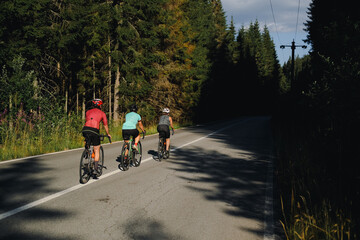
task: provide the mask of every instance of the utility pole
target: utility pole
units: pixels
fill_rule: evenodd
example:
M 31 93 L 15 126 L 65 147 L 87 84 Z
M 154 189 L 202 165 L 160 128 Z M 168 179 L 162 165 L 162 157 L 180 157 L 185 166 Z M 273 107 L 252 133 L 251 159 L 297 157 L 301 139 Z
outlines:
M 304 49 L 308 48 L 307 47 L 306 45 L 295 45 L 295 41 L 293 40 L 291 45 L 281 45 L 280 48 L 283 49 L 286 47 L 291 47 L 292 51 L 291 69 L 291 91 L 295 90 L 294 89 L 294 78 L 295 74 L 294 69 L 295 51 L 296 47 L 300 47 Z

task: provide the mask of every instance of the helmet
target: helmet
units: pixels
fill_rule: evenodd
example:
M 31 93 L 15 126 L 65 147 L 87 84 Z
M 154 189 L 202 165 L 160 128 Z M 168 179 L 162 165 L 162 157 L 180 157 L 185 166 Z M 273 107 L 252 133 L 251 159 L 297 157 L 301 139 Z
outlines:
M 100 99 L 93 99 L 92 102 L 95 107 L 100 107 L 103 103 L 104 102 Z
M 130 111 L 135 112 L 137 112 L 138 108 L 136 105 L 137 104 L 132 104 L 130 107 Z
M 170 113 L 170 109 L 169 108 L 165 108 L 161 111 L 164 113 L 168 113 L 166 114 Z

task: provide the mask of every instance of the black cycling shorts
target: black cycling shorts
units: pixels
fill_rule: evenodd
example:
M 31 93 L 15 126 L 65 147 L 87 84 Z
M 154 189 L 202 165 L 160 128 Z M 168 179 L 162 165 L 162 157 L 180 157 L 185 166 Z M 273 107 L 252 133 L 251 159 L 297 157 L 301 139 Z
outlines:
M 82 130 L 82 133 L 84 137 L 88 142 L 88 144 L 95 146 L 101 145 L 100 144 L 100 134 L 99 129 L 94 128 L 90 127 L 84 126 Z
M 164 137 L 167 138 L 165 139 L 170 138 L 170 130 L 168 125 L 158 125 L 157 130 L 159 133 L 159 137 L 164 138 Z
M 128 129 L 130 130 L 124 129 L 126 130 L 122 130 L 123 139 L 126 140 L 130 140 L 131 135 L 132 136 L 134 140 L 138 135 L 139 137 L 139 131 L 136 129 Z

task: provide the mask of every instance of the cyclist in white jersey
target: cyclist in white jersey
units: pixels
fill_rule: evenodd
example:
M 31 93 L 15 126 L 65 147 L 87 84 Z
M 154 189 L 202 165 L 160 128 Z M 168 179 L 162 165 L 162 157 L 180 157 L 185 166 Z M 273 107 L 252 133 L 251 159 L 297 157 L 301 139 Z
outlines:
M 160 116 L 160 117 L 157 129 L 159 133 L 159 137 L 165 137 L 166 139 L 166 150 L 167 154 L 169 153 L 170 139 L 170 132 L 169 127 L 171 127 L 174 134 L 174 130 L 172 118 L 169 116 L 170 110 L 169 108 L 164 108 L 162 111 L 162 116 Z

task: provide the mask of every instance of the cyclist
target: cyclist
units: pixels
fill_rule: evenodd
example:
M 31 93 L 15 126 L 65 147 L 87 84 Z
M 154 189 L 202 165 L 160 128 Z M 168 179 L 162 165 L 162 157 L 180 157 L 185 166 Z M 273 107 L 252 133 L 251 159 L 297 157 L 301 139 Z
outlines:
M 162 111 L 162 117 L 161 115 L 159 121 L 158 125 L 157 130 L 159 133 L 159 137 L 165 137 L 166 139 L 166 153 L 168 157 L 169 155 L 170 137 L 170 132 L 169 127 L 171 127 L 174 135 L 174 130 L 172 118 L 169 116 L 170 110 L 169 108 L 164 108 Z
M 141 116 L 137 113 L 138 107 L 134 104 L 130 106 L 130 112 L 126 114 L 125 119 L 125 121 L 122 127 L 122 133 L 124 141 L 128 143 L 130 139 L 131 135 L 133 137 L 135 144 L 134 142 L 133 149 L 137 151 L 138 151 L 137 145 L 140 140 L 140 135 L 137 126 L 138 124 L 143 133 L 144 132 L 145 132 L 143 125 L 141 121 Z
M 100 122 L 102 122 L 104 126 L 107 135 L 111 138 L 111 136 L 109 133 L 108 123 L 106 115 L 101 109 L 101 104 L 102 106 L 103 102 L 101 99 L 93 99 L 91 102 L 91 106 L 89 110 L 87 110 L 85 119 L 86 121 L 84 126 L 82 130 L 83 136 L 91 141 L 90 143 L 92 146 L 93 144 L 95 157 L 94 156 L 95 164 L 95 170 L 97 174 L 98 172 L 98 163 L 100 156 L 100 132 L 99 130 L 100 126 Z

